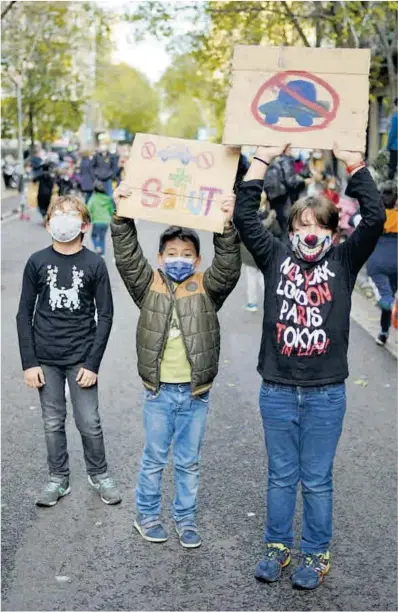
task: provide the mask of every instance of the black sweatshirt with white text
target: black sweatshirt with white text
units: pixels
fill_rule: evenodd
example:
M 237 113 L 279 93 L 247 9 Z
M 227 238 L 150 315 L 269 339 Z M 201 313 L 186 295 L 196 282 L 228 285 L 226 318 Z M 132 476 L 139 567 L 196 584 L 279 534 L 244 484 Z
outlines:
M 40 365 L 70 366 L 80 364 L 85 368 L 97 374 L 107 344 L 112 325 L 113 315 L 113 301 L 108 273 L 104 260 L 98 255 L 84 247 L 77 254 L 67 255 L 59 253 L 51 246 L 34 254 L 29 258 L 24 271 L 22 289 L 17 319 L 18 337 L 23 370 Z M 95 317 L 96 310 L 98 320 L 96 324 Z
M 234 217 L 234 222 L 242 241 L 253 256 L 264 277 L 265 284 L 263 330 L 258 363 L 258 371 L 264 380 L 275 383 L 298 386 L 317 386 L 343 382 L 348 376 L 347 356 L 350 320 L 351 296 L 358 273 L 373 251 L 382 232 L 385 220 L 385 210 L 375 184 L 368 170 L 364 168 L 359 170 L 351 177 L 345 194 L 359 201 L 362 221 L 349 238 L 343 243 L 331 247 L 321 260 L 310 263 L 296 256 L 289 245 L 285 245 L 266 230 L 257 215 L 263 186 L 263 180 L 242 181 L 239 185 Z

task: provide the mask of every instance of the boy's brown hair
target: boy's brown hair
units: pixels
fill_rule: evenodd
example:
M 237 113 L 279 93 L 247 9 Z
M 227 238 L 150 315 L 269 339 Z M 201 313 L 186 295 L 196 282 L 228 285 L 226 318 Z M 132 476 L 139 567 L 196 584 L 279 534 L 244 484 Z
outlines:
M 52 200 L 49 206 L 46 217 L 46 223 L 50 220 L 56 210 L 63 210 L 65 204 L 67 203 L 80 213 L 82 217 L 83 223 L 87 224 L 91 224 L 91 217 L 88 209 L 84 202 L 77 196 L 69 195 L 60 196 Z
M 307 209 L 312 210 L 318 224 L 322 227 L 330 230 L 334 233 L 337 232 L 339 220 L 339 211 L 333 202 L 322 196 L 308 196 L 299 199 L 292 207 L 289 217 L 289 231 L 294 232 L 294 225 L 296 221 L 301 222 L 303 213 Z

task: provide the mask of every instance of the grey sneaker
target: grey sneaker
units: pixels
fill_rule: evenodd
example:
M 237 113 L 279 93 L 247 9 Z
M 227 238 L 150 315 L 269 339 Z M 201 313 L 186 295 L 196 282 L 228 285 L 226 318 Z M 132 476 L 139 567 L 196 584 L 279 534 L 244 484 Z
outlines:
M 88 481 L 93 488 L 97 491 L 100 496 L 101 500 L 106 504 L 113 505 L 121 502 L 122 497 L 113 479 L 106 473 L 99 475 L 88 475 Z
M 71 489 L 69 485 L 69 477 L 65 477 L 50 475 L 50 480 L 42 491 L 38 496 L 35 501 L 36 505 L 40 506 L 49 507 L 53 506 L 57 503 L 60 498 L 70 493 Z
M 158 516 L 144 515 L 138 514 L 134 522 L 134 526 L 136 529 L 144 539 L 150 542 L 158 542 L 156 543 L 164 542 L 168 540 L 168 535 L 160 520 Z
M 176 531 L 179 537 L 179 541 L 182 547 L 187 548 L 195 548 L 199 547 L 202 543 L 198 528 L 195 519 L 191 517 L 187 517 L 176 523 Z

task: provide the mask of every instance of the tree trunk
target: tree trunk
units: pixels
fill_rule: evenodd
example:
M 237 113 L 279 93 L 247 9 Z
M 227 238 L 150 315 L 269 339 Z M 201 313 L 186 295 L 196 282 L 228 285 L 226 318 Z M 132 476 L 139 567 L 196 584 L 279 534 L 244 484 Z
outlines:
M 29 133 L 32 150 L 33 150 L 35 144 L 34 133 L 34 121 L 33 108 L 30 104 L 28 114 L 28 133 Z

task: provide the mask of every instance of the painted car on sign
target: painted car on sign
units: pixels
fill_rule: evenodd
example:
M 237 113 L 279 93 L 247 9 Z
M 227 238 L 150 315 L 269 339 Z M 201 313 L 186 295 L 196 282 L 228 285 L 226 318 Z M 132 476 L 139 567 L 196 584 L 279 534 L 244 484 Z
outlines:
M 171 159 L 175 159 L 179 160 L 182 164 L 187 165 L 191 162 L 195 160 L 195 156 L 193 156 L 187 147 L 183 148 L 176 146 L 168 146 L 166 149 L 160 150 L 157 154 L 160 159 L 165 162 Z
M 259 107 L 259 112 L 264 115 L 264 124 L 276 125 L 281 117 L 294 118 L 299 126 L 308 127 L 312 126 L 314 119 L 324 117 L 318 110 L 314 109 L 299 101 L 292 95 L 288 92 L 281 89 L 276 100 L 265 103 Z M 289 81 L 286 86 L 290 91 L 295 92 L 303 98 L 325 109 L 325 111 L 329 110 L 330 104 L 324 101 L 318 101 L 316 91 L 315 85 L 310 82 L 302 80 Z

